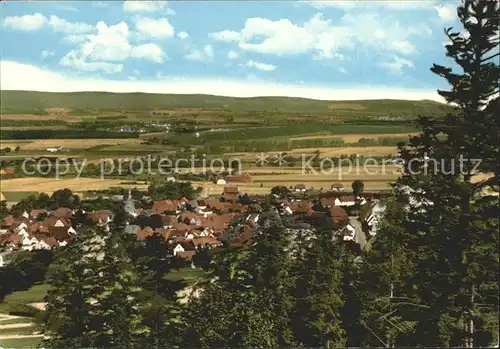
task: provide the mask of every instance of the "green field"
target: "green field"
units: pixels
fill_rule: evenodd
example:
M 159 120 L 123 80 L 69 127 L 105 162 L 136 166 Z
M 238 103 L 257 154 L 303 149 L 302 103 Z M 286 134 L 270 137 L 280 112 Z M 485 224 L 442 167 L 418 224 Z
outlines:
M 129 93 L 86 92 L 62 93 L 4 90 L 2 94 L 2 113 L 26 113 L 36 111 L 42 111 L 48 108 L 70 108 L 82 114 L 94 113 L 95 109 L 111 111 L 119 111 L 125 109 L 131 112 L 138 112 L 156 108 L 175 109 L 196 109 L 192 112 L 203 110 L 232 111 L 265 111 L 296 112 L 306 113 L 313 112 L 322 112 L 331 113 L 336 110 L 354 112 L 358 114 L 372 114 L 385 115 L 389 112 L 395 115 L 399 114 L 412 115 L 425 112 L 432 112 L 441 113 L 448 108 L 444 105 L 433 101 L 375 100 L 345 101 L 326 101 L 301 98 L 281 97 L 265 97 L 243 98 L 201 95 L 163 94 Z
M 165 279 L 167 280 L 174 281 L 179 281 L 183 280 L 186 284 L 190 284 L 198 280 L 206 275 L 206 273 L 203 269 L 195 268 L 197 269 L 187 268 L 180 268 L 182 269 L 170 271 L 169 273 L 165 275 Z
M 18 291 L 6 296 L 4 302 L 11 303 L 15 302 L 16 303 L 23 303 L 25 304 L 39 302 L 43 302 L 46 295 L 51 285 L 45 284 L 33 285 L 30 289 L 23 291 Z
M 0 346 L 6 348 L 18 349 L 37 348 L 38 344 L 40 343 L 41 339 L 40 337 L 30 337 L 32 338 L 27 337 L 29 338 L 7 339 L 0 339 Z
M 38 193 L 39 192 L 31 191 L 2 191 L 3 194 L 6 201 L 11 202 L 16 202 L 26 198 L 30 196 L 31 195 L 37 195 Z

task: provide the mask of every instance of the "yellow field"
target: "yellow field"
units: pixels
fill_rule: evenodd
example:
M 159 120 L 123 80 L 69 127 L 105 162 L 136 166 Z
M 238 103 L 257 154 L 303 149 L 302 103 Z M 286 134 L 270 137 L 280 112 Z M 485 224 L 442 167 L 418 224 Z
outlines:
M 390 189 L 389 184 L 395 182 L 398 177 L 400 172 L 398 167 L 393 165 L 379 166 L 371 166 L 359 167 L 359 171 L 345 167 L 328 172 L 322 173 L 313 173 L 303 174 L 301 168 L 252 168 L 245 171 L 252 174 L 253 183 L 242 183 L 237 185 L 241 191 L 251 194 L 262 194 L 269 193 L 270 189 L 275 186 L 282 185 L 289 187 L 290 185 L 305 184 L 308 189 L 329 189 L 331 184 L 341 182 L 345 188 L 350 188 L 352 183 L 356 178 L 364 181 L 366 190 L 371 191 L 386 190 Z M 211 182 L 193 182 L 194 187 L 202 186 L 210 194 L 217 194 L 223 190 L 223 186 L 214 184 Z
M 313 135 L 305 136 L 301 136 L 290 138 L 290 140 L 296 140 L 319 139 L 330 139 L 341 138 L 347 143 L 353 143 L 357 142 L 362 138 L 369 139 L 392 138 L 401 138 L 405 137 L 418 135 L 418 133 L 386 133 L 384 134 L 346 134 L 342 135 L 324 134 Z
M 44 192 L 50 194 L 57 190 L 67 188 L 75 192 L 81 192 L 89 190 L 103 190 L 112 187 L 128 187 L 128 185 L 122 183 L 128 180 L 107 179 L 102 180 L 93 178 L 84 178 L 62 179 L 58 180 L 54 178 L 43 178 L 29 177 L 27 178 L 21 178 L 2 180 L 1 183 L 2 191 L 8 192 L 13 191 L 19 192 L 22 191 L 33 191 Z M 132 187 L 136 187 L 139 189 L 143 189 L 147 188 L 147 184 L 133 184 Z
M 365 156 L 391 156 L 397 154 L 397 147 L 393 146 L 371 146 L 369 147 L 327 147 L 294 149 L 285 153 L 289 154 L 299 158 L 303 153 L 306 157 L 306 159 L 317 150 L 319 150 L 322 157 L 334 157 L 342 155 L 355 155 L 357 154 Z M 235 158 L 238 158 L 245 161 L 252 160 L 256 161 L 261 154 L 260 152 L 240 152 L 236 153 L 228 153 L 224 156 Z M 266 155 L 275 156 L 280 152 L 270 152 Z
M 0 139 L 0 148 L 10 147 L 11 148 L 15 148 L 18 146 L 22 147 L 22 146 L 27 144 L 31 141 L 21 140 L 4 140 Z
M 18 144 L 22 150 L 44 150 L 47 148 L 62 146 L 68 149 L 85 149 L 100 145 L 107 145 L 130 144 L 138 144 L 142 141 L 139 139 L 53 139 L 47 140 L 40 140 L 24 141 L 24 144 Z M 9 141 L 5 143 L 6 144 L 13 143 Z M 2 147 L 5 146 L 2 141 Z

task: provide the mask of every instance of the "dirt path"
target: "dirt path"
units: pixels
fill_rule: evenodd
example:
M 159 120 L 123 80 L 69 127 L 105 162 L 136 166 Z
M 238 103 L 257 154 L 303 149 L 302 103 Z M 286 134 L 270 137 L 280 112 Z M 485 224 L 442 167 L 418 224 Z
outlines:
M 0 322 L 3 321 L 5 321 L 15 319 L 20 319 L 23 317 L 17 316 L 4 314 L 0 314 Z
M 0 330 L 4 329 L 21 328 L 31 327 L 34 326 L 34 323 L 16 323 L 14 324 L 0 325 Z
M 5 335 L 1 335 L 1 330 L 9 329 L 24 328 L 31 327 L 35 325 L 34 323 L 30 322 L 15 323 L 11 324 L 6 324 L 2 325 L 2 321 L 6 321 L 16 319 L 23 319 L 23 317 L 4 314 L 0 314 L 0 340 L 11 339 L 17 339 L 34 337 L 43 337 L 43 334 L 26 334 L 22 335 L 22 334 L 17 335 L 15 334 Z
M 28 305 L 44 311 L 46 307 L 46 304 L 48 304 L 44 302 L 41 302 L 37 303 L 29 303 Z
M 44 335 L 42 334 L 33 334 L 31 335 L 11 335 L 1 336 L 0 334 L 0 340 L 11 339 L 16 339 L 31 338 L 44 337 Z

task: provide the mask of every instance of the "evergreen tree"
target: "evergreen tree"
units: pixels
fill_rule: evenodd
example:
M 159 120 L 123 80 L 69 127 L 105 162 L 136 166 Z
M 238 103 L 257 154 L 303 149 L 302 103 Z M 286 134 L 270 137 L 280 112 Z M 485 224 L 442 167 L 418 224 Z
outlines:
M 279 215 L 273 212 L 264 215 L 263 229 L 255 234 L 253 244 L 245 248 L 232 248 L 219 252 L 214 257 L 213 272 L 207 281 L 200 286 L 200 296 L 191 301 L 185 315 L 187 327 L 185 333 L 186 345 L 206 347 L 275 347 L 281 345 L 290 345 L 294 343 L 290 327 L 290 318 L 293 305 L 291 298 L 291 290 L 293 286 L 289 273 L 290 265 L 289 241 L 285 236 Z
M 422 134 L 411 139 L 409 146 L 399 148 L 407 166 L 395 190 L 399 202 L 408 201 L 400 210 L 403 215 L 401 222 L 395 225 L 387 224 L 385 245 L 380 232 L 373 244 L 372 253 L 382 260 L 380 266 L 391 265 L 391 270 L 402 270 L 376 286 L 390 287 L 390 301 L 382 312 L 390 310 L 402 317 L 400 322 L 380 327 L 382 333 L 389 333 L 391 328 L 398 330 L 388 335 L 386 345 L 433 346 L 486 346 L 498 341 L 498 319 L 490 315 L 498 311 L 498 231 L 498 196 L 485 195 L 483 189 L 498 182 L 498 136 L 499 114 L 494 108 L 498 103 L 500 69 L 497 60 L 499 44 L 498 32 L 499 2 L 466 0 L 457 8 L 458 17 L 464 28 L 464 33 L 454 32 L 452 28 L 445 30 L 451 43 L 446 46 L 447 55 L 459 65 L 462 72 L 455 72 L 450 68 L 434 65 L 431 70 L 448 81 L 452 88 L 448 91 L 438 91 L 446 100 L 456 106 L 456 110 L 444 119 L 421 117 Z M 393 298 L 401 296 L 410 299 L 403 302 Z M 371 263 L 372 272 L 376 272 L 375 264 Z M 389 245 L 390 241 L 397 242 L 397 246 Z M 391 251 L 391 255 L 384 254 L 384 250 Z M 400 268 L 405 263 L 412 267 Z M 379 319 L 388 320 L 387 314 Z M 482 159 L 478 167 L 476 159 Z M 380 288 L 377 294 L 384 294 Z
M 306 250 L 305 257 L 301 262 L 300 271 L 295 288 L 296 304 L 294 310 L 294 322 L 292 326 L 296 340 L 304 346 L 311 347 L 340 348 L 346 346 L 346 335 L 341 323 L 341 310 L 343 306 L 342 277 L 342 266 L 341 257 L 343 246 L 333 240 L 332 231 L 324 231 L 312 242 L 311 247 Z
M 52 277 L 51 283 L 52 287 L 47 297 L 47 330 L 50 337 L 42 342 L 43 347 L 53 348 L 70 347 L 137 347 L 145 335 L 146 329 L 142 326 L 139 312 L 138 293 L 134 272 L 123 247 L 120 243 L 120 235 L 112 232 L 108 233 L 89 230 L 80 232 L 76 239 L 64 249 L 58 259 L 57 268 Z
M 354 181 L 353 181 L 351 186 L 352 186 L 353 193 L 355 197 L 356 198 L 361 195 L 364 190 L 364 182 L 360 180 L 356 180 Z

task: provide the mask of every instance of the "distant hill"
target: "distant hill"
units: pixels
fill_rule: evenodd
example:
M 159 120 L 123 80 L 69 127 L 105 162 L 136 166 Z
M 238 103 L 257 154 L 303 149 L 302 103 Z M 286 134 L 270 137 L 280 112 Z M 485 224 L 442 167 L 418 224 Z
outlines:
M 395 115 L 442 114 L 450 109 L 447 105 L 427 100 L 416 101 L 400 100 L 368 100 L 346 101 L 329 101 L 289 97 L 262 97 L 242 98 L 207 95 L 158 94 L 136 93 L 81 92 L 63 93 L 3 90 L 1 94 L 1 108 L 3 113 L 9 113 L 26 112 L 30 110 L 40 110 L 50 108 L 93 109 L 114 109 L 121 108 L 129 110 L 174 109 L 186 109 L 219 110 L 239 112 L 262 111 L 308 113 L 327 113 L 335 111 L 344 112 L 349 111 L 358 112 L 362 114 L 372 113 L 376 115 L 390 114 Z

